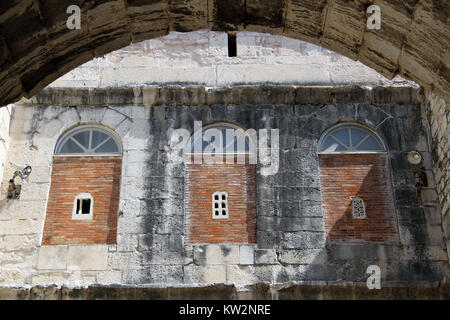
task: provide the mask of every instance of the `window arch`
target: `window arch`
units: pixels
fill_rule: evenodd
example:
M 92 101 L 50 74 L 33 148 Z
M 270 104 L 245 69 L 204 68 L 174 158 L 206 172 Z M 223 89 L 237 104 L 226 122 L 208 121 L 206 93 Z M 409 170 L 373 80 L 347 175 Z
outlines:
M 255 146 L 257 139 L 256 130 L 252 129 L 247 130 L 227 122 L 216 122 L 201 126 L 201 121 L 194 123 L 194 132 L 186 139 L 185 152 L 186 159 L 185 166 L 186 181 L 185 185 L 186 197 L 186 218 L 189 222 L 185 235 L 186 242 L 191 244 L 210 243 L 256 243 L 256 187 L 256 150 Z
M 55 147 L 52 165 L 51 187 L 48 198 L 42 241 L 42 245 L 56 245 L 79 244 L 87 245 L 96 244 L 117 244 L 117 230 L 121 183 L 122 163 L 122 145 L 119 137 L 111 130 L 100 125 L 80 125 L 69 130 L 59 138 Z
M 385 144 L 380 136 L 372 130 L 365 126 L 354 123 L 343 123 L 334 126 L 326 131 L 324 133 L 318 143 L 318 149 L 319 153 L 384 153 L 388 151 Z
M 349 121 L 335 125 L 324 132 L 318 143 L 318 156 L 319 160 L 322 203 L 327 236 L 328 240 L 332 243 L 347 242 L 398 242 L 397 223 L 393 187 L 390 177 L 390 160 L 386 145 L 381 137 L 371 128 L 359 123 Z
M 245 131 L 244 129 L 232 124 L 223 122 L 225 123 L 216 123 L 204 126 L 199 130 L 193 133 L 190 138 L 187 145 L 186 151 L 191 154 L 200 153 L 226 154 L 230 153 L 239 154 L 253 154 L 256 149 L 254 143 L 254 137 L 250 136 L 252 135 L 250 130 Z M 219 139 L 222 141 L 215 141 Z
M 55 155 L 98 155 L 103 154 L 114 155 L 118 155 L 122 154 L 122 147 L 119 138 L 110 130 L 104 127 L 96 125 L 85 125 L 72 129 L 60 138 L 56 145 L 55 151 Z

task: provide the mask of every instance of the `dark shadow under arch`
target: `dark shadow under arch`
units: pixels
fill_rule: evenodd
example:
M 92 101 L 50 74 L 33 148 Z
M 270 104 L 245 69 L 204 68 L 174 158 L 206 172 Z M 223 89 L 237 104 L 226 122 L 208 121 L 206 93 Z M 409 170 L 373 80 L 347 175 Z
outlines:
M 445 58 L 450 38 L 448 13 L 450 4 L 447 0 L 425 1 L 406 1 L 397 0 L 379 3 L 382 16 L 381 30 L 368 30 L 366 26 L 368 15 L 366 11 L 369 4 L 364 1 L 321 0 L 312 2 L 303 0 L 263 1 L 188 0 L 182 1 L 144 0 L 107 0 L 101 1 L 65 0 L 27 1 L 7 2 L 0 5 L 0 27 L 2 34 L 0 41 L 0 104 L 5 105 L 17 101 L 23 96 L 30 98 L 50 83 L 79 65 L 110 52 L 125 47 L 131 43 L 162 36 L 172 31 L 188 32 L 203 29 L 218 31 L 255 31 L 282 35 L 316 44 L 353 59 L 358 60 L 389 78 L 399 75 L 417 82 L 425 88 L 434 90 L 445 99 L 449 100 L 449 60 Z M 81 30 L 68 30 L 66 23 L 68 17 L 67 6 L 76 4 L 81 7 Z

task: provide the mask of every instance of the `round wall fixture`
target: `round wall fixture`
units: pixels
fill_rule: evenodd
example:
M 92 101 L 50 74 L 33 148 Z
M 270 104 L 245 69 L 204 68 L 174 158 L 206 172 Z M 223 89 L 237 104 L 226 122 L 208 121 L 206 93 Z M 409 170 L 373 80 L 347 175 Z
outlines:
M 422 158 L 421 154 L 417 151 L 410 151 L 407 156 L 408 161 L 412 164 L 417 165 L 421 163 L 422 162 Z

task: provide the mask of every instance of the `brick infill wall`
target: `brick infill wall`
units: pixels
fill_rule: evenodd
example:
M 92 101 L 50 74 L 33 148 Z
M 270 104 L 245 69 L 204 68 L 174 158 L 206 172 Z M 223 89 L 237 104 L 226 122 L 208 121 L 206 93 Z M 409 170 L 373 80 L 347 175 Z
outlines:
M 122 161 L 122 156 L 105 156 L 61 157 L 54 157 L 50 191 L 48 200 L 42 245 L 77 244 L 115 244 L 117 235 L 117 215 L 120 193 L 120 181 Z M 93 220 L 72 220 L 72 215 L 75 197 L 81 193 L 89 193 L 94 197 Z
M 187 175 L 187 242 L 192 243 L 256 243 L 256 216 L 255 199 L 256 195 L 255 174 L 255 166 L 250 164 L 227 164 L 190 164 L 186 165 Z M 229 219 L 212 219 L 212 194 L 218 191 L 228 191 Z
M 332 242 L 348 241 L 389 242 L 398 242 L 398 236 L 392 182 L 388 156 L 383 154 L 356 154 L 319 154 L 320 172 L 325 224 L 328 240 Z M 352 199 L 355 195 L 360 197 L 365 201 L 367 219 L 352 219 Z

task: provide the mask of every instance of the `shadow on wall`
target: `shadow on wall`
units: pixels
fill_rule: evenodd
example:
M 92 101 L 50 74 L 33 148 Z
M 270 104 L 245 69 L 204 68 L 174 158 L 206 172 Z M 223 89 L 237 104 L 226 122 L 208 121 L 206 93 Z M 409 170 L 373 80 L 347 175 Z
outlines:
M 331 242 L 345 242 L 360 241 L 372 243 L 397 243 L 399 242 L 390 170 L 387 156 L 383 154 L 376 155 L 350 154 L 345 155 L 341 154 L 323 155 L 319 155 L 321 174 L 322 194 L 325 224 L 327 233 L 327 240 Z M 361 198 L 364 204 L 365 218 L 354 218 L 352 214 L 352 200 L 356 197 Z
M 440 281 L 445 277 L 445 273 L 439 266 L 429 259 L 430 252 L 424 242 L 428 241 L 429 237 L 426 228 L 413 228 L 409 245 L 401 243 L 398 222 L 399 216 L 395 209 L 394 190 L 392 183 L 389 156 L 383 155 L 370 156 L 356 155 L 320 155 L 321 182 L 323 211 L 326 235 L 326 244 L 324 249 L 317 253 L 308 265 L 305 279 L 341 283 L 355 283 L 364 286 L 370 275 L 367 271 L 369 266 L 374 265 L 380 267 L 381 273 L 381 286 L 397 286 L 402 283 L 421 282 L 430 283 L 434 281 Z M 354 219 L 352 215 L 352 199 L 355 195 L 364 199 L 367 219 Z
M 399 160 L 405 153 L 419 145 L 428 150 L 423 144 L 423 133 L 411 132 L 407 128 L 415 128 L 420 117 L 416 107 L 392 108 L 388 106 L 353 105 L 297 106 L 282 113 L 272 108 L 204 106 L 189 107 L 156 106 L 150 110 L 148 150 L 163 150 L 168 143 L 171 130 L 182 127 L 191 131 L 194 120 L 206 122 L 226 119 L 237 122 L 247 128 L 287 128 L 280 131 L 280 146 L 284 151 L 279 174 L 265 179 L 258 177 L 258 234 L 258 249 L 269 254 L 276 253 L 264 262 L 249 265 L 236 263 L 230 266 L 216 264 L 212 267 L 192 264 L 192 246 L 186 245 L 183 230 L 183 218 L 186 204 L 184 166 L 171 164 L 163 152 L 146 153 L 145 163 L 147 168 L 144 180 L 145 206 L 140 224 L 139 249 L 143 259 L 142 268 L 126 277 L 126 283 L 179 283 L 191 281 L 205 281 L 200 274 L 210 269 L 221 270 L 226 274 L 233 272 L 237 277 L 227 278 L 227 282 L 240 281 L 282 283 L 292 281 L 309 281 L 350 282 L 365 285 L 368 275 L 366 271 L 368 266 L 377 265 L 381 267 L 382 284 L 387 282 L 440 281 L 444 272 L 440 258 L 433 257 L 433 251 L 438 249 L 435 243 L 433 248 L 422 240 L 432 237 L 427 232 L 428 220 L 418 227 L 409 241 L 399 243 L 400 221 L 422 208 L 418 202 L 407 204 L 399 203 L 397 193 L 402 188 L 411 189 L 411 196 L 416 196 L 416 189 L 407 182 L 402 181 L 397 177 L 411 174 L 415 169 Z M 319 175 L 316 144 L 319 136 L 330 124 L 348 119 L 362 121 L 380 130 L 391 150 L 388 156 L 384 154 L 375 159 L 365 158 L 353 164 L 357 169 L 347 173 L 346 168 L 352 159 L 330 165 L 330 180 L 336 173 L 352 180 L 340 184 L 334 192 L 340 203 L 338 208 L 331 199 L 329 211 L 337 214 L 327 227 L 328 240 L 322 225 L 312 225 L 323 221 L 321 210 L 322 200 L 326 201 L 323 190 L 314 178 Z M 366 200 L 368 221 L 354 223 L 351 217 L 351 196 L 357 195 Z M 345 236 L 353 236 L 354 241 L 335 241 Z M 311 212 L 295 205 L 310 206 Z M 390 234 L 386 239 L 378 235 L 386 232 Z M 296 226 L 288 225 L 295 219 Z M 378 221 L 375 226 L 370 223 L 374 220 Z M 343 188 L 342 184 L 353 185 Z M 322 199 L 318 189 L 322 189 Z M 397 213 L 394 205 L 397 201 Z M 331 181 L 330 186 L 337 184 Z M 269 204 L 265 207 L 260 203 Z

